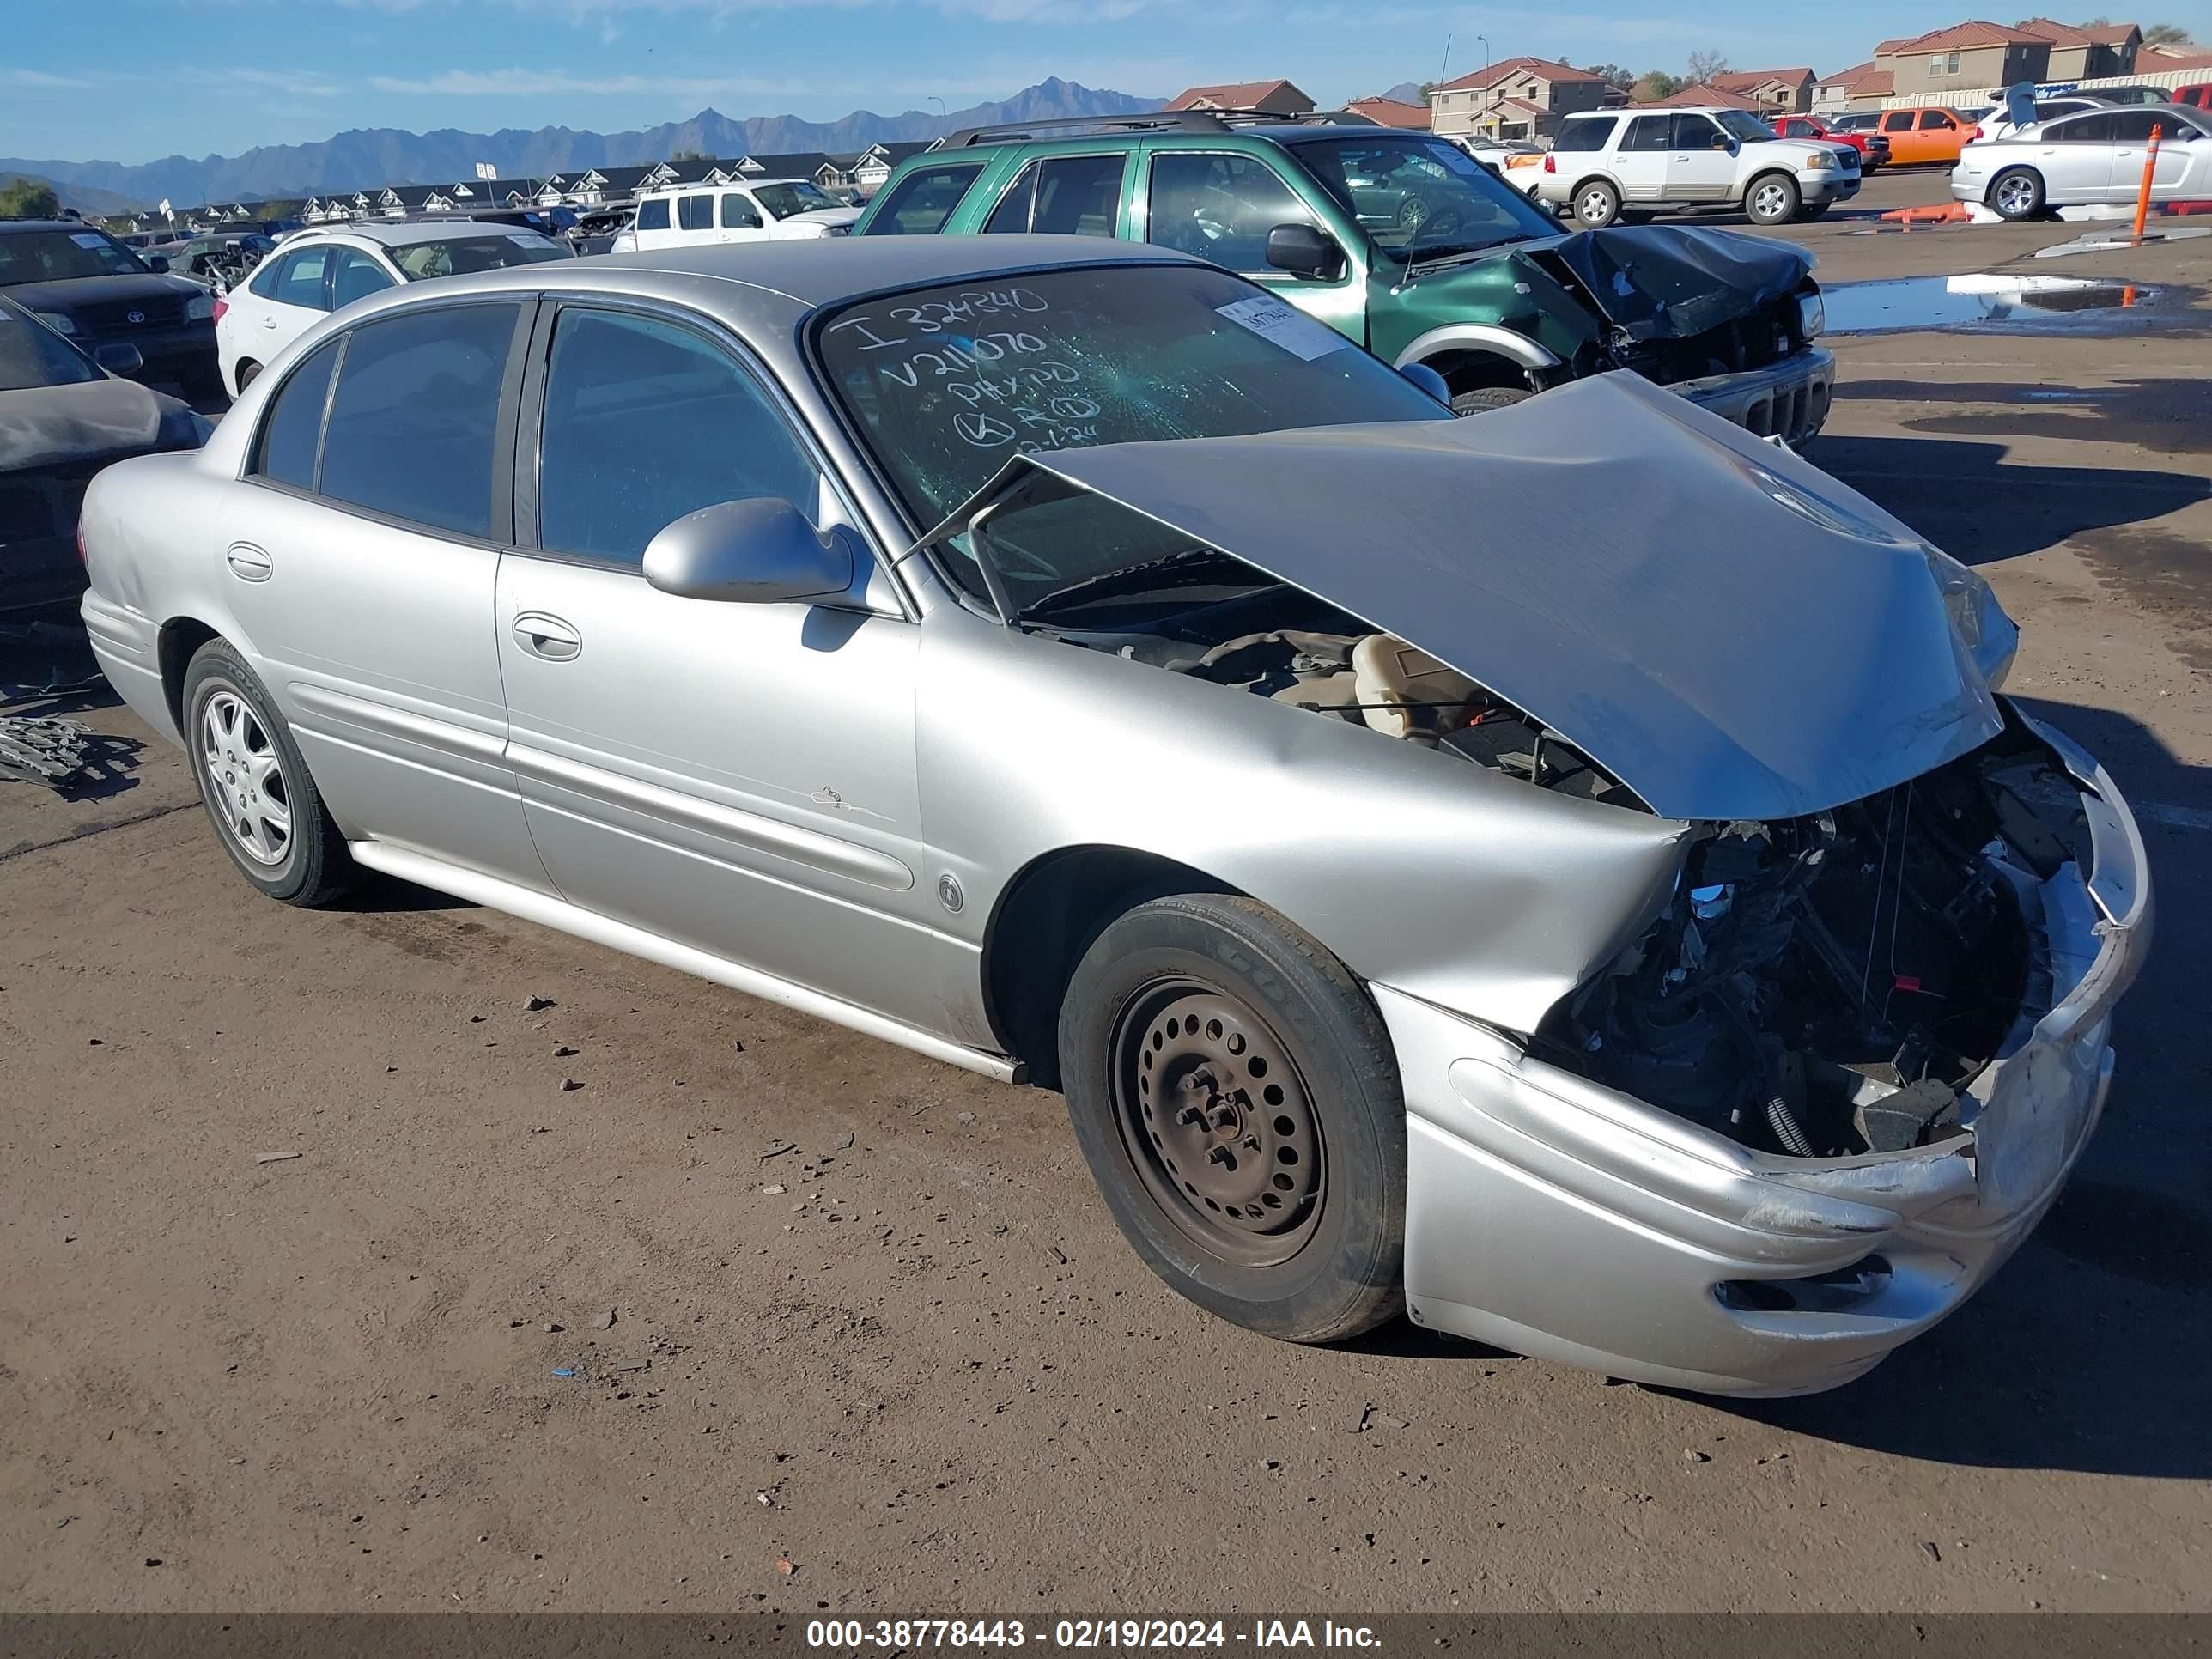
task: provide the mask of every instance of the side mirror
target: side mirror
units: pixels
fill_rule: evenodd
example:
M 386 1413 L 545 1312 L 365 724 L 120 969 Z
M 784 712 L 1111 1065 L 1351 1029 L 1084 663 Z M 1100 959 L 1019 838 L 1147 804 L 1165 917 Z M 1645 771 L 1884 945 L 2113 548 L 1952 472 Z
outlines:
M 1401 366 L 1399 371 L 1403 378 L 1446 407 L 1450 408 L 1452 398 L 1448 384 L 1440 373 L 1425 363 L 1415 362 Z
M 143 255 L 143 261 L 151 270 L 158 274 L 168 273 L 171 264 L 166 256 L 155 254 Z
M 143 368 L 143 356 L 138 348 L 130 343 L 111 343 L 96 346 L 93 354 L 95 363 L 103 369 L 120 377 L 137 374 Z
M 830 599 L 848 592 L 855 576 L 854 548 L 843 532 L 818 532 L 794 505 L 782 499 L 764 497 L 717 503 L 675 520 L 656 534 L 645 550 L 642 572 L 652 586 L 676 596 L 709 600 L 760 603 Z
M 1330 281 L 1341 275 L 1345 265 L 1342 251 L 1331 238 L 1315 226 L 1300 222 L 1275 225 L 1268 233 L 1266 246 L 1267 263 L 1272 267 L 1309 279 Z

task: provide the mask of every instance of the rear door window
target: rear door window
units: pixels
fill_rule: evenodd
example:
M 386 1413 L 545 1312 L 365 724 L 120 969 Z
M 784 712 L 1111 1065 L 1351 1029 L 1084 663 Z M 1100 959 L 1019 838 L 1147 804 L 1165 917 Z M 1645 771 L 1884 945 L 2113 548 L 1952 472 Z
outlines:
M 314 489 L 315 468 L 330 382 L 340 342 L 334 340 L 317 349 L 292 372 L 273 399 L 261 432 L 252 473 L 304 491 Z
M 1673 118 L 1665 115 L 1648 115 L 1636 118 L 1629 123 L 1626 139 L 1621 147 L 1626 151 L 1664 151 L 1673 147 Z
M 317 310 L 328 309 L 325 279 L 334 249 L 327 246 L 296 251 L 284 259 L 268 289 L 256 288 L 257 291 L 278 302 Z
M 940 232 L 961 200 L 983 170 L 983 162 L 976 161 L 926 167 L 911 173 L 891 186 L 868 221 L 867 234 L 932 234 Z
M 711 195 L 702 194 L 686 196 L 678 199 L 678 227 L 687 231 L 703 230 L 714 228 L 714 202 Z
M 671 225 L 670 205 L 668 198 L 649 198 L 639 204 L 635 228 L 641 231 L 660 231 L 669 229 Z
M 986 234 L 1020 233 L 1077 234 L 1110 237 L 1115 234 L 1125 161 L 1120 155 L 1043 158 L 1029 163 L 984 226 Z
M 346 354 L 332 398 L 318 488 L 325 497 L 439 530 L 483 538 L 491 534 L 493 473 L 501 392 L 520 307 L 502 303 L 440 307 L 366 323 L 348 333 Z

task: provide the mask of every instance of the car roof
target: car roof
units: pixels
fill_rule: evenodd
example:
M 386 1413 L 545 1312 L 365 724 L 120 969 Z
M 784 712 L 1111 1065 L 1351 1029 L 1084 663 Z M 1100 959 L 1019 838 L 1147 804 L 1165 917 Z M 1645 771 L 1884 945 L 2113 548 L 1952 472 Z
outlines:
M 284 241 L 285 247 L 310 245 L 317 238 L 354 235 L 388 246 L 407 246 L 448 240 L 502 235 L 532 228 L 510 223 L 459 219 L 434 221 L 396 221 L 385 224 L 366 222 L 311 228 Z
M 761 176 L 744 175 L 713 183 L 703 181 L 661 185 L 636 193 L 639 197 L 701 192 L 741 186 L 750 187 L 779 184 L 800 184 L 812 181 L 788 175 Z
M 106 234 L 99 226 L 80 220 L 0 220 L 0 234 L 40 231 L 59 231 L 66 233 L 94 231 Z

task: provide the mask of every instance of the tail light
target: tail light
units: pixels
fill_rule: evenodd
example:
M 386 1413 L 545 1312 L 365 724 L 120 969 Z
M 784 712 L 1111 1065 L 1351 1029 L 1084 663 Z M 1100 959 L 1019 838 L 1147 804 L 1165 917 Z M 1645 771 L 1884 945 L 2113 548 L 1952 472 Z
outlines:
M 212 317 L 215 322 L 219 324 L 228 309 L 228 302 L 226 298 L 218 295 L 215 299 Z
M 1555 156 L 1547 151 L 1543 159 L 1543 171 L 1548 174 L 1556 173 L 1557 170 Z
M 1980 142 L 1984 137 L 1984 129 L 1978 124 L 1969 130 L 1966 142 L 1969 143 Z
M 76 528 L 75 539 L 76 550 L 82 564 L 88 564 L 86 550 L 85 532 L 81 514 Z

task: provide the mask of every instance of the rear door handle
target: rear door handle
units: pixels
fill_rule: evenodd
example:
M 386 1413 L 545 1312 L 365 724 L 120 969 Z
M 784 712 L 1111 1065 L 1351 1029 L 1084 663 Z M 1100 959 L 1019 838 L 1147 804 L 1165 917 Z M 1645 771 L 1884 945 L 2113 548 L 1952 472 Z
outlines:
M 255 582 L 267 581 L 273 573 L 273 565 L 269 555 L 257 546 L 242 542 L 232 544 L 226 552 L 227 562 L 233 574 L 242 580 Z
M 513 624 L 513 634 L 520 647 L 527 653 L 551 662 L 572 660 L 581 653 L 581 635 L 568 622 L 544 612 L 526 611 L 517 615 Z

